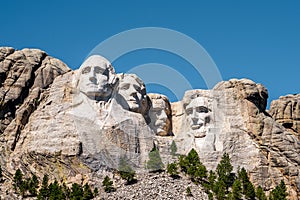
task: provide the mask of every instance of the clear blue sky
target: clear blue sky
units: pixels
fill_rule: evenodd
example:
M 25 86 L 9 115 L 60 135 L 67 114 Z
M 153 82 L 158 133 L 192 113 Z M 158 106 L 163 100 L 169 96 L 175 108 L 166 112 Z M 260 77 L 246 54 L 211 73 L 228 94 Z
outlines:
M 33 0 L 23 1 L 1 1 L 0 8 L 1 27 L 0 32 L 0 46 L 11 46 L 18 49 L 27 48 L 38 48 L 45 51 L 50 55 L 60 59 L 73 69 L 77 69 L 90 51 L 102 41 L 118 33 L 129 29 L 143 27 L 164 27 L 184 33 L 194 39 L 203 46 L 213 59 L 218 67 L 224 80 L 246 77 L 263 84 L 268 88 L 271 100 L 290 93 L 299 93 L 300 79 L 300 5 L 299 1 L 195 1 L 159 1 L 155 0 L 149 1 L 95 1 L 60 1 L 56 0 L 48 1 Z M 165 64 L 183 63 L 177 58 L 164 52 L 151 51 L 143 52 L 133 52 L 122 57 L 113 64 L 118 72 L 122 72 L 122 67 L 129 67 L 139 64 L 154 62 Z M 205 84 L 199 79 L 200 87 L 205 88 Z

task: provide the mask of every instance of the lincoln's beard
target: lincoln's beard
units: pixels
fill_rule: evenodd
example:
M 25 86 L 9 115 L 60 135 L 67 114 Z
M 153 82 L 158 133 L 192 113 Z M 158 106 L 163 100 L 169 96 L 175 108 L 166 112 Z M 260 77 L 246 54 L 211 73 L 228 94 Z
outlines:
M 201 126 L 200 128 L 196 130 L 192 130 L 191 133 L 193 133 L 196 139 L 197 138 L 202 138 L 206 136 L 207 132 L 207 127 L 205 126 Z

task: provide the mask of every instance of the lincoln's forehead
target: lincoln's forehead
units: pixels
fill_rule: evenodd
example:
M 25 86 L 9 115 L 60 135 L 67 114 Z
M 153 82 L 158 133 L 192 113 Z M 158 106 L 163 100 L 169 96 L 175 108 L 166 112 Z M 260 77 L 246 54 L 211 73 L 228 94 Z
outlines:
M 191 100 L 191 102 L 185 107 L 188 108 L 201 106 L 205 107 L 208 107 L 208 100 L 206 98 L 202 97 L 198 97 L 196 98 Z

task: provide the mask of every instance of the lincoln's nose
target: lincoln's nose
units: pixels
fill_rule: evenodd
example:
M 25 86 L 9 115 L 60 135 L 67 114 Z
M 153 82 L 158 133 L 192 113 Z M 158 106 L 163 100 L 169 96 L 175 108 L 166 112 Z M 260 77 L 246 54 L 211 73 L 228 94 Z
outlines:
M 96 84 L 97 80 L 94 76 L 92 76 L 88 79 L 93 83 Z

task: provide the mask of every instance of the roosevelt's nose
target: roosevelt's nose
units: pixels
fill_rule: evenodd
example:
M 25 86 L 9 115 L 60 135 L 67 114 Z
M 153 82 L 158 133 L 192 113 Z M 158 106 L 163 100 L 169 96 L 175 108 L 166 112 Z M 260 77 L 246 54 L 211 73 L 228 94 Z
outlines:
M 165 112 L 163 111 L 162 110 L 160 117 L 161 119 L 166 120 L 167 118 L 167 116 Z

